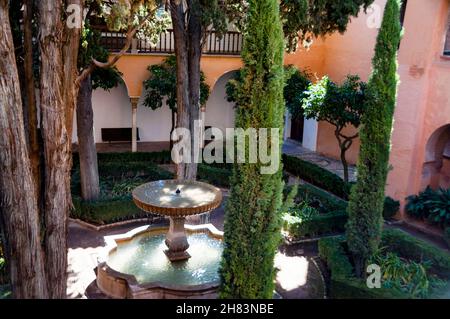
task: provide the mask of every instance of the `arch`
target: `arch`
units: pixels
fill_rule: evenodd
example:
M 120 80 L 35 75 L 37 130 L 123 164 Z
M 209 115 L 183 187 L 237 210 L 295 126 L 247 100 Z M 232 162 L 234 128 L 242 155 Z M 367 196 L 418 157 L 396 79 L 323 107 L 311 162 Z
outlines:
M 234 128 L 235 112 L 234 105 L 226 100 L 226 85 L 229 80 L 235 75 L 238 70 L 233 70 L 225 73 L 217 79 L 214 86 L 211 91 L 209 98 L 206 104 L 205 111 L 205 127 L 216 127 L 220 129 L 225 133 L 225 128 Z
M 94 137 L 95 143 L 102 143 L 101 134 L 101 128 L 108 128 L 131 127 L 131 104 L 127 85 L 124 79 L 122 77 L 122 81 L 115 87 L 107 91 L 100 88 L 97 89 L 92 92 L 92 102 L 94 122 Z M 77 135 L 76 114 L 74 114 L 74 123 L 72 137 L 72 142 L 76 144 L 78 140 Z
M 450 124 L 447 124 L 434 131 L 430 136 L 426 144 L 425 153 L 425 159 L 422 170 L 422 178 L 421 187 L 422 189 L 428 186 L 435 188 L 443 187 L 446 188 L 450 187 Z

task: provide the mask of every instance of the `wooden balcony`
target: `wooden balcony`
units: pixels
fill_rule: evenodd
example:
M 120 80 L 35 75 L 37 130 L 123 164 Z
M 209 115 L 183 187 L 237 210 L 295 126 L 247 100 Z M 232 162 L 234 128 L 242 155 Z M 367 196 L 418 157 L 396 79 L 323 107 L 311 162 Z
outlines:
M 242 47 L 243 37 L 240 32 L 233 31 L 229 31 L 221 37 L 218 36 L 215 31 L 210 31 L 206 39 L 204 46 L 203 53 L 209 55 L 241 56 L 240 55 Z M 138 39 L 134 39 L 133 44 L 127 53 L 142 54 L 174 54 L 174 37 L 173 30 L 168 30 L 160 35 L 157 45 L 152 45 L 149 41 Z M 111 52 L 119 52 L 123 47 L 125 43 L 125 34 L 118 32 L 103 31 L 102 34 L 101 44 Z

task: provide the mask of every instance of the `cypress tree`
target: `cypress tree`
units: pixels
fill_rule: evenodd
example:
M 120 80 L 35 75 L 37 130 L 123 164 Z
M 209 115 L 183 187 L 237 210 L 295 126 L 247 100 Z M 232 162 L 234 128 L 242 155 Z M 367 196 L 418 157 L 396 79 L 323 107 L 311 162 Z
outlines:
M 382 25 L 378 35 L 375 50 L 375 55 L 372 61 L 373 68 L 368 85 L 367 109 L 362 119 L 361 138 L 361 146 L 358 164 L 358 180 L 352 191 L 348 208 L 349 220 L 347 227 L 347 238 L 348 246 L 354 260 L 356 274 L 360 277 L 364 277 L 368 259 L 372 256 L 379 246 L 382 228 L 382 215 L 385 187 L 388 171 L 392 125 L 397 93 L 398 80 L 397 67 L 397 52 L 401 36 L 400 15 L 400 0 L 388 0 L 385 9 Z
M 278 171 L 271 175 L 261 174 L 260 168 L 265 165 L 258 163 L 234 164 L 230 194 L 226 208 L 224 250 L 220 273 L 221 277 L 221 298 L 272 298 L 274 289 L 274 258 L 280 239 L 282 191 L 283 187 L 281 164 Z M 281 150 L 281 142 L 284 108 L 283 92 L 284 84 L 284 74 L 283 65 L 284 45 L 282 28 L 278 0 L 250 0 L 242 55 L 244 67 L 241 71 L 243 81 L 237 85 L 236 114 L 236 127 L 245 129 L 250 128 L 280 128 L 280 142 L 278 146 Z M 246 143 L 246 155 L 250 149 Z

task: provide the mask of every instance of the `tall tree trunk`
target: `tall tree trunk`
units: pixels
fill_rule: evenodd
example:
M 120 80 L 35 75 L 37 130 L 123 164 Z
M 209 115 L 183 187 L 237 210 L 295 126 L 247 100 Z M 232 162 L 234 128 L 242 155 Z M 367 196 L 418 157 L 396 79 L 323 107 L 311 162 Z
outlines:
M 90 75 L 82 81 L 78 92 L 77 105 L 77 128 L 79 149 L 80 169 L 80 174 L 82 198 L 85 200 L 94 200 L 98 199 L 100 193 L 97 155 L 93 132 L 93 120 L 92 97 L 92 88 L 91 77 Z
M 191 136 L 191 146 L 190 163 L 181 163 L 177 165 L 177 179 L 184 180 L 195 180 L 197 173 L 197 166 L 196 159 L 199 149 L 199 136 L 195 137 L 195 133 L 198 129 L 195 128 L 195 121 L 200 119 L 200 66 L 202 33 L 201 14 L 198 10 L 199 7 L 198 0 L 191 0 L 189 3 L 189 19 L 186 27 L 185 11 L 187 10 L 184 6 L 183 1 L 174 1 L 171 5 L 171 13 L 174 32 L 175 48 L 175 53 L 177 61 L 177 128 L 186 128 L 190 130 Z
M 346 158 L 346 153 L 347 149 L 345 149 L 341 144 L 340 151 L 340 156 L 343 167 L 344 179 L 345 182 L 348 182 L 349 180 L 348 164 Z
M 202 41 L 202 31 L 201 16 L 202 12 L 198 9 L 200 5 L 197 0 L 191 0 L 190 16 L 188 26 L 188 57 L 189 79 L 189 105 L 190 121 L 189 125 L 191 133 L 191 163 L 186 165 L 186 169 L 185 178 L 189 180 L 195 180 L 197 175 L 197 163 L 200 147 L 200 127 L 195 127 L 196 123 L 200 120 L 200 95 L 201 73 L 200 62 L 202 54 L 202 49 L 201 45 Z
M 8 13 L 8 0 L 0 0 L 0 23 L 1 27 L 0 38 L 0 96 L 2 103 L 0 109 L 0 210 L 1 224 L 6 240 L 6 253 L 10 272 L 13 294 L 14 298 L 44 298 L 48 297 L 44 264 L 44 259 L 41 247 L 39 221 L 36 191 L 31 175 L 31 170 L 26 143 L 23 119 L 21 95 L 20 90 Z
M 190 108 L 189 104 L 190 100 L 189 95 L 189 79 L 188 56 L 187 38 L 185 24 L 185 10 L 183 1 L 175 1 L 171 3 L 171 12 L 173 28 L 174 32 L 175 52 L 177 63 L 177 68 L 176 72 L 177 80 L 177 128 L 190 128 L 190 118 L 189 114 Z M 181 163 L 177 165 L 177 179 L 182 180 L 186 178 L 187 169 L 186 168 L 187 163 Z
M 38 134 L 38 129 L 37 108 L 35 92 L 35 82 L 33 68 L 33 57 L 32 28 L 33 6 L 33 0 L 26 0 L 24 7 L 24 65 L 25 87 L 27 101 L 25 104 L 27 105 L 28 123 L 28 131 L 29 153 L 31 164 L 33 180 L 36 186 L 37 195 L 41 193 L 40 188 L 41 181 L 40 170 L 40 154 Z
M 64 87 L 64 64 L 62 52 L 62 34 L 63 26 L 61 20 L 63 10 L 61 1 L 41 0 L 39 4 L 39 15 L 40 35 L 39 39 L 41 58 L 40 87 L 41 125 L 44 143 L 45 171 L 45 239 L 47 277 L 49 284 L 50 298 L 66 298 L 67 262 L 67 220 L 70 206 L 70 166 L 71 162 L 70 145 L 70 137 L 66 130 L 66 115 L 65 92 L 72 89 L 72 85 Z
M 74 84 L 78 77 L 78 71 L 77 67 L 78 63 L 78 56 L 80 37 L 81 26 L 78 28 L 71 28 L 66 25 L 64 31 L 64 40 L 63 51 L 64 69 L 63 86 L 67 89 L 64 91 L 65 109 L 66 115 L 65 124 L 68 136 L 71 142 L 73 129 L 73 121 L 76 104 L 76 100 L 78 93 L 78 86 Z M 66 6 L 73 4 L 79 6 L 81 11 L 79 12 L 83 12 L 84 6 L 84 0 L 66 0 L 65 2 Z

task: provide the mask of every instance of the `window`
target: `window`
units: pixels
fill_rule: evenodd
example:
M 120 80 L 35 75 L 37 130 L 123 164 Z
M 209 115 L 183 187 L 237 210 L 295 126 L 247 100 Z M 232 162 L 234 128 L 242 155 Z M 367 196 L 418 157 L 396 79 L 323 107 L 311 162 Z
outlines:
M 447 24 L 447 29 L 445 45 L 444 50 L 444 55 L 449 56 L 450 56 L 450 15 L 449 13 L 449 18 Z
M 402 3 L 401 11 L 400 14 L 400 18 L 401 24 L 403 27 L 406 12 L 407 0 L 404 0 Z

